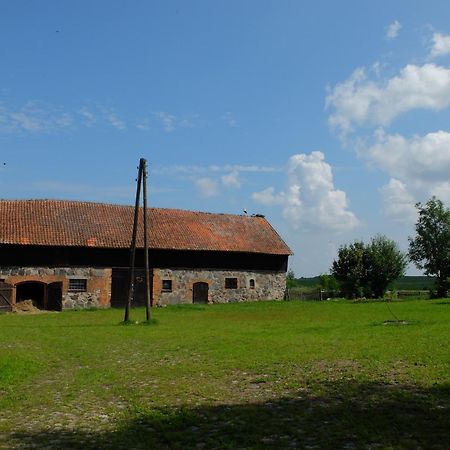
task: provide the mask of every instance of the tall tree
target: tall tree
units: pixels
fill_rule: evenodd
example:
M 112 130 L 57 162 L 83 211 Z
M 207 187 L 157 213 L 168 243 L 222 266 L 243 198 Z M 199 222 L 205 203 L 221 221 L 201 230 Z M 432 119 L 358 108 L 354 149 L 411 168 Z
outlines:
M 407 265 L 407 257 L 398 247 L 397 243 L 383 235 L 378 235 L 371 239 L 370 243 L 366 248 L 367 281 L 368 285 L 368 289 L 374 297 L 379 298 L 383 297 L 389 284 L 393 281 L 404 275 L 405 269 Z
M 401 252 L 395 242 L 382 235 L 379 235 L 371 239 L 370 243 L 367 245 L 362 242 L 355 242 L 348 245 L 344 245 L 339 248 L 337 260 L 334 261 L 331 270 L 332 274 L 339 282 L 344 296 L 349 297 L 361 296 L 382 298 L 389 284 L 404 274 L 407 262 L 407 258 L 405 254 Z
M 364 293 L 364 286 L 366 282 L 367 269 L 365 262 L 365 246 L 363 242 L 356 241 L 356 242 L 346 245 L 341 246 L 338 250 L 338 255 L 337 260 L 333 261 L 331 271 L 332 275 L 337 279 L 341 287 L 342 292 L 345 297 L 350 298 L 357 296 L 361 297 Z
M 437 297 L 445 297 L 449 286 L 450 268 L 450 209 L 445 207 L 441 200 L 433 196 L 424 206 L 420 203 L 416 204 L 419 215 L 416 225 L 416 237 L 409 237 L 409 254 L 410 258 L 420 270 L 424 270 L 426 275 L 433 275 L 437 277 Z

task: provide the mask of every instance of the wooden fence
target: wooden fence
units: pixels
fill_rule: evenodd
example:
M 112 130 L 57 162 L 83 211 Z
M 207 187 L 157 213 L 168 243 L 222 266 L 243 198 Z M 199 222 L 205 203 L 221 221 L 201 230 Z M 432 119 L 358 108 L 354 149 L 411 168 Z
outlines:
M 340 291 L 329 291 L 318 289 L 308 290 L 304 290 L 293 288 L 287 288 L 286 291 L 285 300 L 315 300 L 317 301 L 326 300 L 329 298 L 336 298 L 340 297 Z
M 430 297 L 430 291 L 426 290 L 400 290 L 396 291 L 390 291 L 386 293 L 387 298 L 398 299 L 411 299 L 415 298 L 420 299 L 429 299 Z

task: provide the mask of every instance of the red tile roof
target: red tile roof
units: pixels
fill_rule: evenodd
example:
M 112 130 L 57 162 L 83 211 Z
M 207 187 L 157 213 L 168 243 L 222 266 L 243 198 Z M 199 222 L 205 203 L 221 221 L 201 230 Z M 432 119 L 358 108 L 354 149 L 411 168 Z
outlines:
M 74 201 L 52 200 L 0 200 L 0 244 L 10 244 L 112 248 L 128 248 L 131 241 L 134 207 L 130 206 Z M 155 249 L 194 250 L 241 252 L 287 255 L 293 253 L 264 217 L 206 213 L 172 209 L 148 208 L 148 225 L 149 247 Z M 137 245 L 143 248 L 142 215 L 141 210 Z

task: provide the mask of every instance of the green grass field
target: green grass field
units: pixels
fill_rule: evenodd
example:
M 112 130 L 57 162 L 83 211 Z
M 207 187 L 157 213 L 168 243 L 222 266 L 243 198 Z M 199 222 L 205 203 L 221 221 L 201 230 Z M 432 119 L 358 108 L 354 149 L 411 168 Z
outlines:
M 123 314 L 120 310 L 76 311 L 35 315 L 0 315 L 0 448 L 72 448 L 229 449 L 336 448 L 449 449 L 450 444 L 450 304 L 448 300 L 394 302 L 389 305 L 392 312 L 407 324 L 392 324 L 393 317 L 384 302 L 267 302 L 201 306 L 175 306 L 153 310 L 154 324 L 119 325 Z M 144 310 L 132 310 L 133 320 L 144 320 Z

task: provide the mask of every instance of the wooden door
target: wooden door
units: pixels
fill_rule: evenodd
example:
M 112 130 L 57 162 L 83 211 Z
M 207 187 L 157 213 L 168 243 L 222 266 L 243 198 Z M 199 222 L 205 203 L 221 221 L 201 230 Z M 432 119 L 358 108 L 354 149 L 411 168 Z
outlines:
M 4 312 L 11 311 L 12 309 L 12 300 L 13 286 L 3 282 L 0 282 L 0 312 Z
M 198 282 L 193 284 L 193 303 L 208 303 L 208 292 L 209 288 L 208 283 L 204 282 Z
M 47 289 L 47 310 L 60 311 L 62 310 L 62 282 L 56 282 L 48 284 Z
M 129 268 L 112 268 L 112 275 L 111 298 L 111 307 L 115 307 L 120 308 L 125 307 L 128 297 L 130 270 Z M 134 294 L 132 302 L 132 307 L 144 306 L 146 305 L 145 278 L 145 270 L 140 268 L 135 268 L 134 290 Z M 150 288 L 152 288 L 153 273 L 151 269 L 149 273 L 150 281 Z

